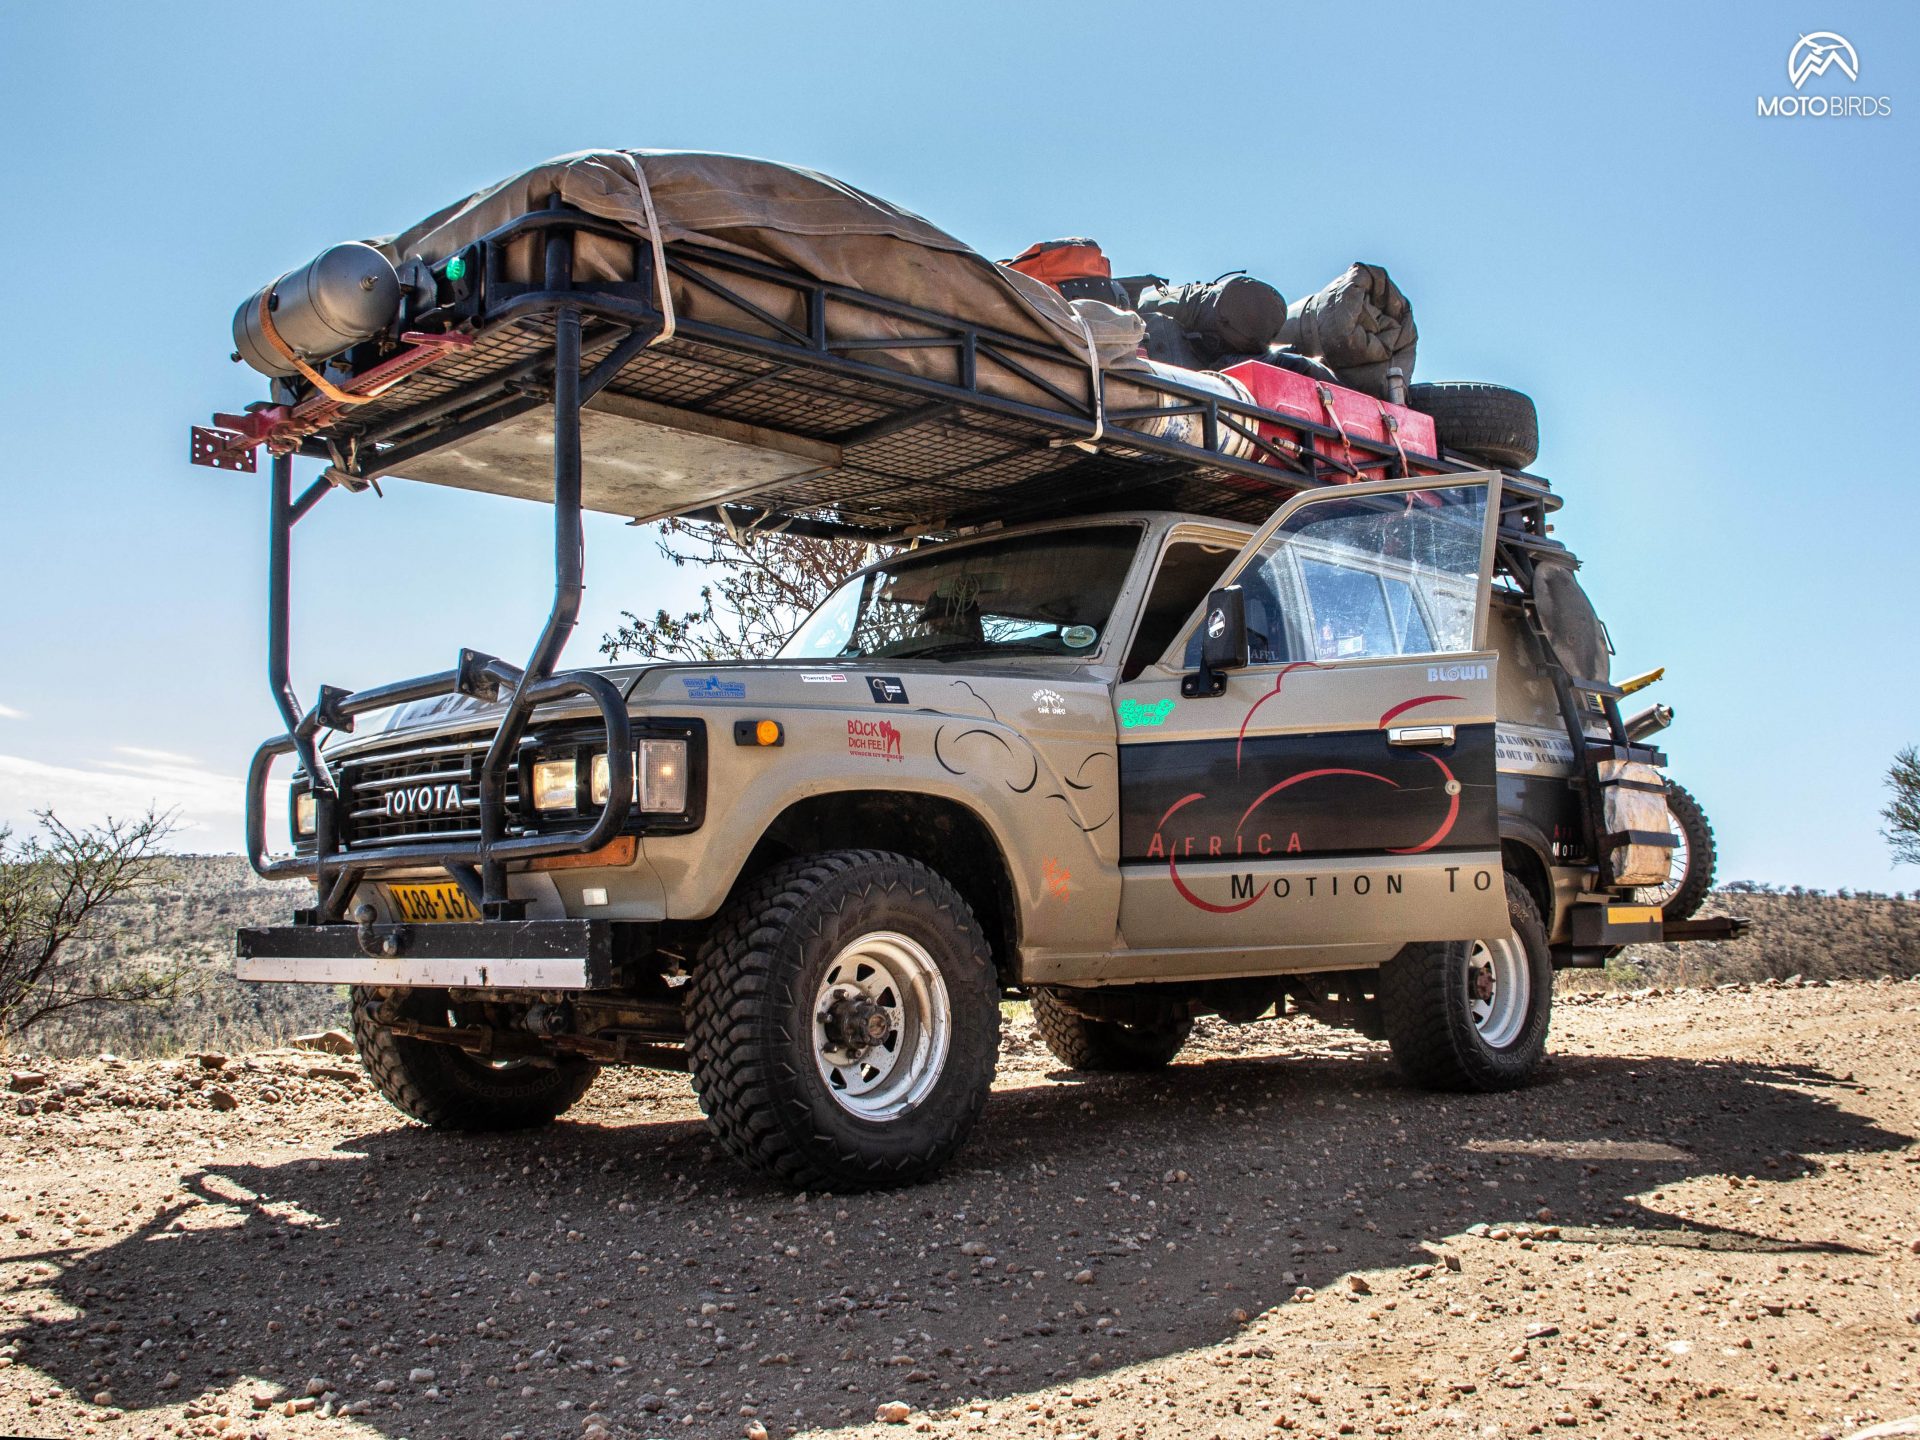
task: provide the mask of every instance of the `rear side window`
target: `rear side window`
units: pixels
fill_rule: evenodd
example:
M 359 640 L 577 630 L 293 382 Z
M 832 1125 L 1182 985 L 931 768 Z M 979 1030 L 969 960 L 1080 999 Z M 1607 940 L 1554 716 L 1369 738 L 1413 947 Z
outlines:
M 1122 672 L 1122 681 L 1131 680 L 1165 653 L 1178 633 L 1222 575 L 1234 552 L 1231 547 L 1178 540 L 1165 548 Z

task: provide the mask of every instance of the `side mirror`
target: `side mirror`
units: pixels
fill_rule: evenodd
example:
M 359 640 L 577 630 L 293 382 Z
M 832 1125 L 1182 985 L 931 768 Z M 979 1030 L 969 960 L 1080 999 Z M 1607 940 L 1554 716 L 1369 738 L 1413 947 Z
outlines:
M 1182 679 L 1182 693 L 1187 699 L 1221 695 L 1226 687 L 1225 672 L 1246 667 L 1249 662 L 1249 648 L 1246 628 L 1244 594 L 1238 585 L 1210 591 L 1203 616 L 1200 670 Z

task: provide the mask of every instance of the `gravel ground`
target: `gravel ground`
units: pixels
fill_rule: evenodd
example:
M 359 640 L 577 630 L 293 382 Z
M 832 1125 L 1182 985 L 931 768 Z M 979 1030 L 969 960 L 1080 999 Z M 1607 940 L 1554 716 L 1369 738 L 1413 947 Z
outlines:
M 609 1072 L 568 1120 L 537 1134 L 462 1139 L 410 1127 L 369 1090 L 351 1059 L 289 1052 L 174 1062 L 11 1063 L 16 1087 L 0 1112 L 0 1432 L 30 1436 L 741 1437 L 830 1431 L 1100 1437 L 1345 1435 L 1821 1437 L 1920 1412 L 1920 984 L 1882 982 L 1560 997 L 1553 1062 L 1537 1087 L 1500 1097 L 1427 1096 L 1397 1081 L 1380 1046 L 1297 1019 L 1239 1029 L 1205 1023 L 1178 1064 L 1156 1076 L 1083 1079 L 1058 1071 L 1024 1020 L 1011 1024 L 997 1092 L 979 1132 L 946 1177 L 886 1195 L 791 1197 L 742 1174 L 710 1144 L 682 1076 Z

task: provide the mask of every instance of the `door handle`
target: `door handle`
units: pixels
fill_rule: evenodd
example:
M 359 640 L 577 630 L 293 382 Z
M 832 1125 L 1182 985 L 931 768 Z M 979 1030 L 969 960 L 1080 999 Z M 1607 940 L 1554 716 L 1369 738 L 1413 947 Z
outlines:
M 1431 724 L 1425 725 L 1388 728 L 1387 735 L 1389 745 L 1410 747 L 1431 746 L 1449 746 L 1455 743 L 1456 736 L 1455 727 L 1450 724 Z

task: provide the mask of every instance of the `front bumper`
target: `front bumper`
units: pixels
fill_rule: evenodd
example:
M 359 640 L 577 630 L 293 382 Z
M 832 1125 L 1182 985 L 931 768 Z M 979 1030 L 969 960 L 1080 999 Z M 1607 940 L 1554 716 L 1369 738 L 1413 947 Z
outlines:
M 284 926 L 240 929 L 236 938 L 236 977 L 242 980 L 474 989 L 589 990 L 610 988 L 614 982 L 613 921 L 570 918 L 566 919 L 413 925 L 397 924 Z

